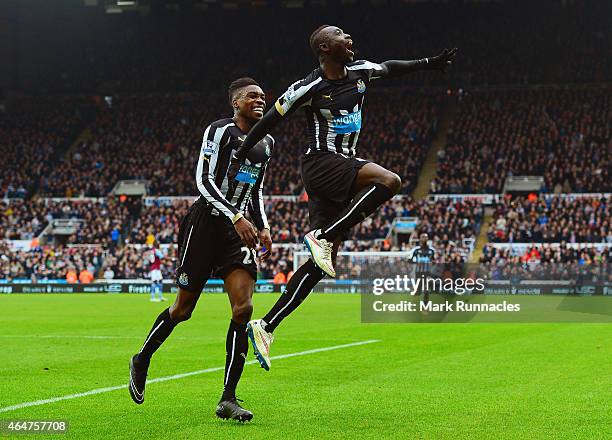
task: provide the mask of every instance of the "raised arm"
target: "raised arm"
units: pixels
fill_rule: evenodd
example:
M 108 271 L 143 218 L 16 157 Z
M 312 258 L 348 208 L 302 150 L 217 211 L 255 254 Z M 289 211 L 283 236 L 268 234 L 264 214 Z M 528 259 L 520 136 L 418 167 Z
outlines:
M 438 70 L 446 73 L 447 69 L 451 66 L 458 50 L 456 47 L 450 50 L 445 49 L 438 55 L 434 57 L 426 58 L 415 60 L 391 60 L 383 62 L 378 66 L 382 67 L 373 72 L 373 78 L 392 77 L 397 77 L 412 72 L 422 70 Z

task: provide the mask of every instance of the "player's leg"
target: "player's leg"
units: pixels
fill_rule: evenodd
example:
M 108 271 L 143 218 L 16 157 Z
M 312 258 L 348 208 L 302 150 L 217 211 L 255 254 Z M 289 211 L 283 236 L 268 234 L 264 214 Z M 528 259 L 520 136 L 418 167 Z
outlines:
M 163 295 L 163 275 L 160 270 L 158 270 L 157 275 L 156 286 L 156 290 L 158 297 L 159 301 L 167 301 L 167 300 Z
M 243 421 L 251 420 L 253 414 L 239 405 L 235 392 L 243 370 L 248 350 L 248 341 L 246 326 L 251 317 L 253 309 L 252 300 L 254 281 L 252 274 L 242 268 L 236 267 L 225 278 L 225 288 L 228 293 L 232 310 L 232 314 L 226 338 L 226 360 L 224 374 L 224 384 L 222 396 L 216 410 L 216 415 L 221 418 Z
M 337 238 L 342 237 L 354 226 L 363 220 L 400 190 L 401 182 L 397 175 L 376 164 L 360 159 L 331 153 L 317 157 L 304 157 L 302 161 L 302 178 L 309 197 L 309 211 L 312 200 L 325 207 L 326 215 L 315 221 L 311 218 L 312 230 L 306 234 L 304 241 L 312 257 L 314 263 L 330 276 L 335 277 L 332 258 L 332 244 Z
M 180 288 L 173 304 L 160 313 L 148 334 L 142 347 L 139 352 L 135 355 L 138 362 L 144 362 L 148 364 L 152 356 L 168 337 L 176 325 L 189 319 L 199 299 L 200 293 L 193 292 Z
M 176 275 L 177 284 L 179 291 L 173 305 L 161 312 L 154 322 L 139 352 L 130 359 L 130 378 L 129 389 L 132 399 L 138 404 L 143 403 L 147 374 L 151 358 L 168 337 L 178 323 L 185 321 L 189 319 L 196 305 L 201 292 L 211 272 L 215 245 L 210 241 L 215 232 L 210 229 L 209 212 L 203 210 L 201 206 L 194 205 L 182 222 L 179 234 L 179 265 Z
M 312 291 L 319 281 L 324 278 L 325 274 L 311 259 L 309 259 L 296 270 L 289 281 L 284 291 L 270 310 L 263 318 L 249 322 L 247 327 L 249 338 L 253 346 L 256 357 L 264 369 L 269 370 L 271 366 L 270 353 L 270 347 L 273 341 L 273 332 L 283 320 L 299 307 L 306 298 Z M 333 244 L 333 253 L 334 267 L 338 249 L 341 240 L 337 239 Z
M 401 180 L 398 175 L 374 163 L 367 163 L 358 170 L 353 186 L 353 197 L 351 203 L 334 219 L 328 224 L 321 228 L 321 233 L 316 237 L 328 240 L 333 240 L 343 234 L 362 221 L 374 212 L 384 203 L 389 200 L 401 190 Z
M 151 280 L 150 287 L 150 301 L 152 302 L 156 302 L 156 283 L 151 272 L 150 276 Z
M 180 288 L 179 292 L 173 305 L 161 312 L 153 324 L 139 352 L 133 356 L 130 362 L 130 394 L 136 403 L 140 404 L 144 402 L 144 393 L 147 374 L 151 358 L 172 332 L 176 325 L 189 319 L 195 307 L 200 294 L 188 291 Z

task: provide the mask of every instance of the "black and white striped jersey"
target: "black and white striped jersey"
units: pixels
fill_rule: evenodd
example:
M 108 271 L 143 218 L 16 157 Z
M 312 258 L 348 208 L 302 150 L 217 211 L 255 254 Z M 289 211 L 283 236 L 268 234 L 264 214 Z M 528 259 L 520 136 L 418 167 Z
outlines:
M 318 68 L 303 79 L 292 84 L 282 96 L 275 103 L 276 110 L 282 115 L 287 115 L 300 108 L 304 109 L 308 125 L 308 141 L 306 154 L 317 152 L 332 152 L 354 157 L 362 123 L 362 110 L 365 94 L 372 79 L 380 78 L 386 70 L 381 65 L 367 61 L 361 60 L 346 64 L 348 75 L 342 80 L 330 80 L 325 78 L 322 69 Z
M 263 204 L 263 182 L 266 168 L 274 147 L 274 139 L 269 134 L 252 150 L 261 149 L 263 151 L 255 151 L 248 157 L 255 157 L 266 158 L 257 163 L 251 162 L 248 158 L 242 166 L 233 184 L 229 184 L 227 172 L 232 154 L 240 146 L 246 135 L 234 122 L 232 118 L 225 118 L 212 123 L 205 130 L 196 171 L 196 183 L 202 199 L 213 206 L 213 213 L 225 215 L 231 220 L 237 213 L 243 213 L 248 209 L 252 219 L 259 230 L 269 227 Z
M 435 250 L 429 246 L 423 247 L 418 245 L 412 249 L 408 257 L 409 261 L 415 265 L 417 272 L 428 272 L 434 262 L 435 258 Z

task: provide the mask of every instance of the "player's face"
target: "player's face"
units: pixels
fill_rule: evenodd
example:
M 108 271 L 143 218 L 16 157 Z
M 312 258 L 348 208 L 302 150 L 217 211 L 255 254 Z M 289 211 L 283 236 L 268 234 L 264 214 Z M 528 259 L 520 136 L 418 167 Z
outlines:
M 321 31 L 325 36 L 325 41 L 323 50 L 327 52 L 331 58 L 340 63 L 347 63 L 353 61 L 354 57 L 352 37 L 341 29 L 334 26 L 329 26 Z
M 254 85 L 250 85 L 239 90 L 235 100 L 238 106 L 238 114 L 239 114 L 249 120 L 258 121 L 263 117 L 266 102 L 265 101 L 265 94 L 259 86 Z
M 422 247 L 423 247 L 427 246 L 428 240 L 428 236 L 425 234 L 424 234 L 420 236 L 420 243 Z

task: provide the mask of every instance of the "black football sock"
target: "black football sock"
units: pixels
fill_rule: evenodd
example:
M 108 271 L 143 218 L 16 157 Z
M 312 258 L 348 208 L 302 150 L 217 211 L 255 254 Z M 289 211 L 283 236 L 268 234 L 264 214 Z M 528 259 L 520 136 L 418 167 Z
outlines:
M 235 398 L 235 394 L 236 388 L 242 374 L 248 350 L 248 338 L 246 328 L 246 324 L 239 324 L 231 319 L 226 339 L 226 358 L 224 378 L 224 388 L 221 400 L 227 400 Z
M 321 228 L 321 232 L 317 238 L 322 238 L 331 241 L 340 236 L 354 226 L 361 222 L 371 214 L 381 205 L 392 198 L 395 194 L 391 189 L 384 185 L 380 184 L 374 184 L 363 189 L 356 194 L 351 203 L 337 218 L 324 228 Z
M 263 319 L 265 323 L 265 330 L 271 334 L 280 323 L 284 319 L 297 308 L 308 295 L 316 285 L 325 275 L 309 258 L 293 275 L 287 285 L 285 291 L 280 297 L 269 312 Z
M 158 316 L 149 333 L 138 355 L 138 361 L 148 363 L 155 352 L 157 350 L 170 334 L 175 326 L 170 317 L 169 309 L 167 308 Z

